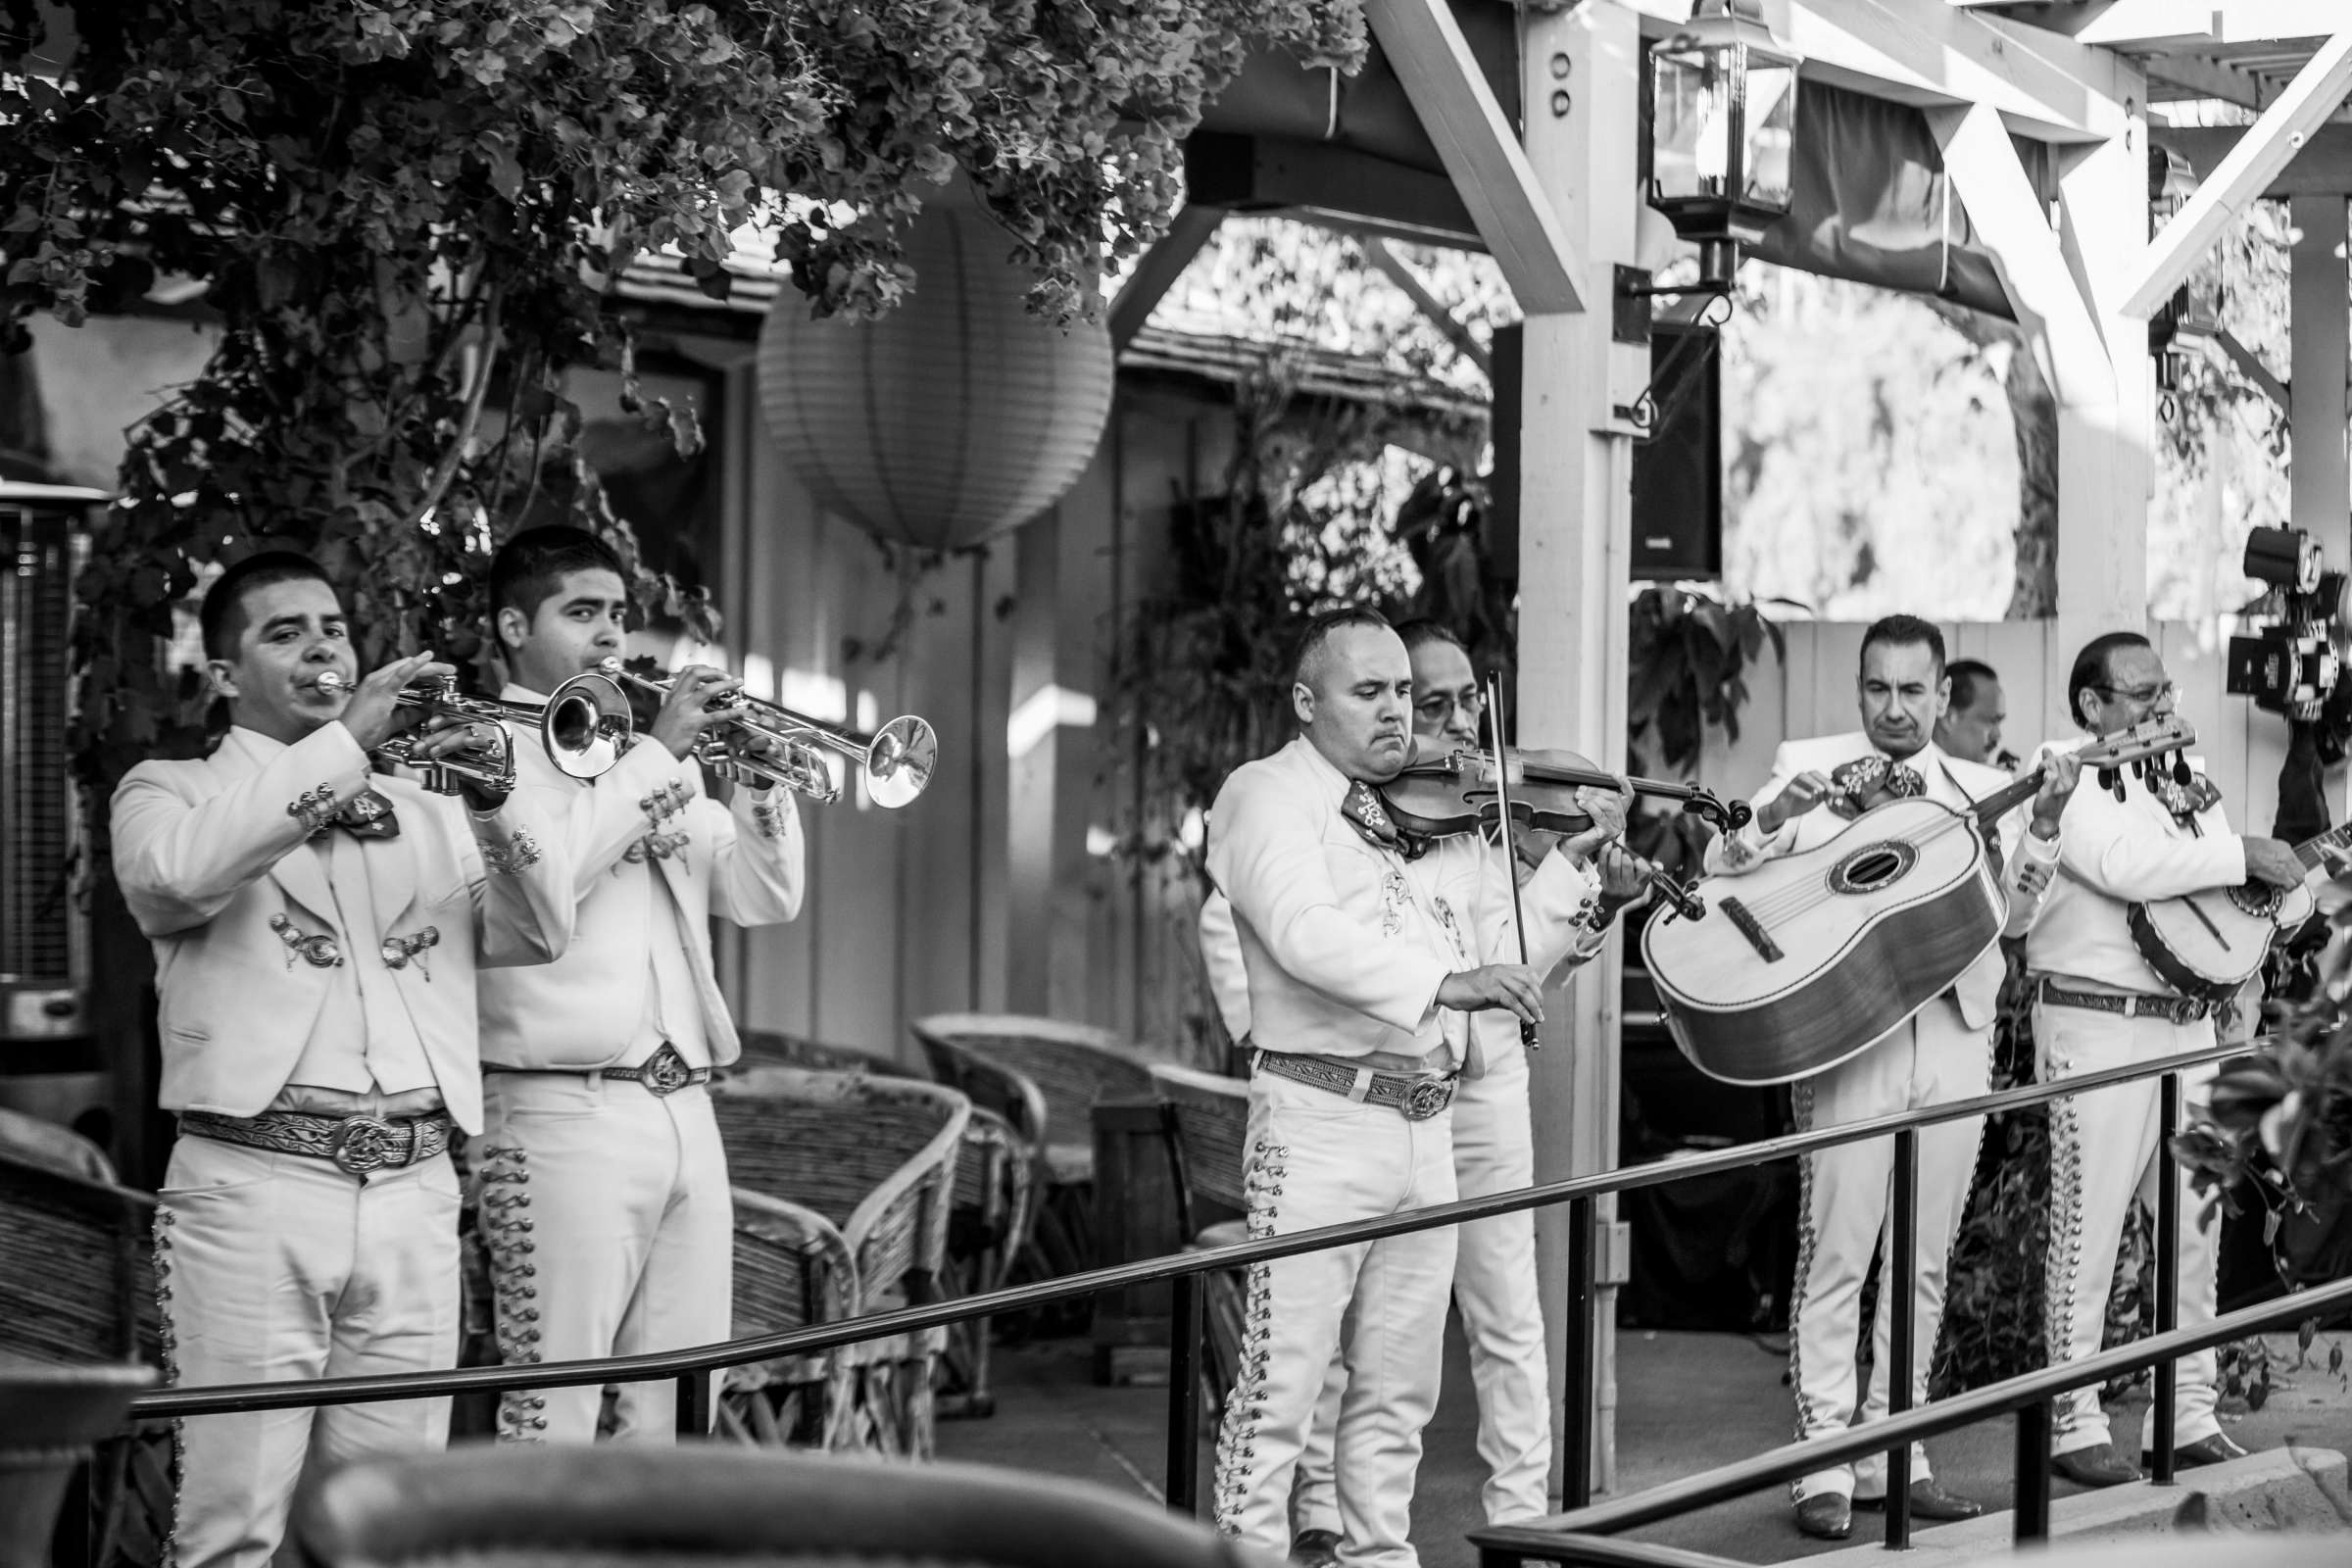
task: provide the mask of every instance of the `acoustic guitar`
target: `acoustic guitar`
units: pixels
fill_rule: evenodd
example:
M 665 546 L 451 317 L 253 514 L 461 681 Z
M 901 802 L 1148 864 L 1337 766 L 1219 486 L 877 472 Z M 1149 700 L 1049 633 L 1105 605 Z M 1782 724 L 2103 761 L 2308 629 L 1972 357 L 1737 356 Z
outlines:
M 1813 849 L 1769 860 L 1743 875 L 1704 877 L 1692 891 L 1723 917 L 1698 923 L 1670 912 L 1648 922 L 1642 939 L 1644 958 L 1676 1045 L 1700 1071 L 1723 1082 L 1753 1086 L 1794 1081 L 1824 1071 L 1864 1052 L 1947 989 L 1998 940 L 2008 912 L 1991 845 L 1999 818 L 2037 794 L 2047 767 L 2036 767 L 1962 812 L 1920 797 L 1886 801 L 1859 813 L 1837 837 Z M 2194 744 L 2194 731 L 2167 715 L 2094 742 L 2077 755 L 2111 789 L 2128 763 L 2153 768 L 2156 759 Z
M 2306 921 L 2316 909 L 2316 899 L 2306 885 L 2284 890 L 2256 880 L 2239 886 L 2214 889 L 2130 906 L 2126 918 L 2135 946 L 2149 966 L 2179 994 L 2215 1003 L 2227 1002 L 2262 965 L 2276 936 Z M 2307 870 L 2321 868 L 2326 851 L 2352 848 L 2352 823 L 2294 845 L 2293 852 Z

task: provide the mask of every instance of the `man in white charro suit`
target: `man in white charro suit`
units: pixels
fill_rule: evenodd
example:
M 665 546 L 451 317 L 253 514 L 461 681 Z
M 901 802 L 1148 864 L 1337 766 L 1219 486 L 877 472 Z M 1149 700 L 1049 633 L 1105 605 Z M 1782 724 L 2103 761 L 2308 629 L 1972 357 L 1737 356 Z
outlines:
M 1522 1212 L 1462 1225 L 1452 1289 L 1463 1322 L 1479 1409 L 1478 1448 L 1490 1472 L 1481 1496 L 1489 1524 L 1507 1524 L 1547 1514 L 1551 1445 L 1547 1362 L 1537 1282 L 1533 1215 Z M 1452 1105 L 1453 1160 L 1459 1197 L 1484 1196 L 1530 1187 L 1535 1175 L 1527 1059 L 1513 1015 L 1494 1010 L 1472 1020 L 1483 1047 L 1485 1074 L 1458 1080 Z M 1483 698 L 1467 652 L 1444 624 L 1424 618 L 1397 626 L 1413 669 L 1413 736 L 1421 757 L 1478 747 Z M 1341 1536 L 1332 1445 L 1345 1382 L 1345 1363 L 1336 1359 L 1300 1460 L 1294 1495 L 1291 1562 L 1308 1568 L 1333 1561 Z M 1623 831 L 1623 809 L 1605 796 L 1592 830 L 1555 846 L 1584 874 L 1598 915 L 1574 938 L 1568 961 L 1582 963 L 1597 954 L 1617 913 L 1646 897 L 1646 884 L 1634 860 L 1614 841 Z M 1200 926 L 1203 963 L 1227 1030 L 1238 1043 L 1250 1034 L 1248 980 L 1229 902 L 1213 892 L 1203 903 Z M 1510 899 L 1497 881 L 1480 950 L 1489 961 L 1515 962 L 1518 956 Z M 1547 834 L 1521 833 L 1523 858 L 1537 861 L 1553 848 Z M 1488 851 L 1500 872 L 1500 842 Z
M 1350 610 L 1320 618 L 1302 640 L 1292 697 L 1301 735 L 1274 756 L 1237 768 L 1218 795 L 1207 832 L 1208 874 L 1231 902 L 1248 987 L 1252 1066 L 1247 1184 L 1252 1236 L 1279 1235 L 1449 1200 L 1455 1194 L 1449 1104 L 1459 1080 L 1486 1065 L 1465 1014 L 1493 1009 L 1541 1018 L 1540 973 L 1562 957 L 1596 907 L 1583 872 L 1555 855 L 1523 887 L 1532 965 L 1481 963 L 1486 900 L 1507 894 L 1476 835 L 1444 840 L 1410 860 L 1371 787 L 1393 778 L 1408 757 L 1412 670 L 1401 642 L 1377 614 Z M 1288 1545 L 1291 1484 L 1333 1358 L 1345 1347 L 1347 1374 L 1335 1440 L 1341 1564 L 1407 1568 L 1417 1560 L 1409 1541 L 1409 1511 L 1426 1423 L 1435 1406 L 1455 1235 L 1442 1228 L 1316 1252 L 1250 1269 L 1240 1367 L 1220 1434 L 1214 1506 L 1219 1529 L 1277 1555 Z
M 2283 842 L 2231 833 L 2218 794 L 2199 773 L 2186 785 L 2127 777 L 2121 803 L 2106 789 L 2081 789 L 2066 809 L 2062 871 L 2026 945 L 2037 1054 L 2046 1082 L 2199 1050 L 2216 1043 L 2213 1008 L 2174 993 L 2140 956 L 2128 925 L 2131 905 L 2256 880 L 2285 889 L 2305 881 L 2306 869 Z M 2156 1182 L 2165 1174 L 2181 1184 L 2177 1322 L 2184 1329 L 2211 1322 L 2216 1309 L 2216 1234 L 2196 1221 L 2198 1205 L 2159 1136 L 2160 1080 L 2152 1077 L 2051 1103 L 2052 1229 L 2046 1271 L 2046 1325 L 2053 1362 L 2083 1358 L 2099 1351 L 2122 1227 L 2135 1193 L 2155 1211 Z M 2091 739 L 2172 712 L 2173 683 L 2146 637 L 2113 632 L 2093 640 L 2078 656 L 2068 683 L 2069 711 Z M 2052 1468 L 2070 1481 L 2096 1487 L 2135 1481 L 2140 1469 L 2114 1446 L 2095 1385 L 2059 1397 L 2054 1415 Z M 2175 1463 L 2185 1467 L 2221 1462 L 2245 1452 L 2222 1431 L 2215 1412 L 2215 1357 L 2210 1350 L 2183 1358 L 2178 1372 Z M 2215 1070 L 2182 1075 L 2189 1099 L 2199 1101 Z
M 1929 621 L 1897 614 L 1878 620 L 1864 634 L 1857 686 L 1862 730 L 1780 746 L 1750 824 L 1709 846 L 1709 871 L 1738 876 L 1779 856 L 1811 850 L 1835 838 L 1860 810 L 1886 798 L 1920 795 L 1960 811 L 2012 782 L 2001 770 L 1944 756 L 1931 737 L 1949 696 L 1941 633 Z M 1897 1289 L 1881 1288 L 1874 1326 L 1871 1387 L 1856 1397 L 1860 1297 L 1874 1252 L 1889 1230 L 1893 1141 L 1887 1137 L 1827 1150 L 1800 1160 L 1800 1245 L 1791 1308 L 1790 1358 L 1800 1439 L 1831 1435 L 1889 1409 L 1890 1310 Z M 1989 1089 L 1992 1025 L 2005 965 L 1998 948 L 1988 949 L 1951 989 L 1875 1044 L 1792 1087 L 1799 1130 L 1842 1124 L 1980 1096 Z M 1915 1274 L 1908 1292 L 1914 1322 L 1911 1398 L 1924 1401 L 1944 1300 L 1947 1259 L 1964 1212 L 1984 1123 L 1973 1118 L 1920 1129 Z M 2077 771 L 2069 758 L 2058 763 L 2032 804 L 2005 816 L 1997 827 L 2012 933 L 2026 929 L 2059 856 L 2057 831 Z M 1852 1504 L 1885 1502 L 1884 1456 L 1805 1475 L 1794 1487 L 1794 1522 L 1807 1536 L 1840 1540 L 1850 1533 Z M 1939 1486 L 1915 1446 L 1909 1502 L 1915 1515 L 1932 1521 L 1974 1517 L 1982 1505 Z
M 495 1291 L 500 1348 L 509 1364 L 652 1352 L 716 1343 L 731 1335 L 733 1211 L 727 1168 L 707 1085 L 712 1069 L 737 1059 L 739 1039 L 713 975 L 708 921 L 715 914 L 746 926 L 783 922 L 797 914 L 803 895 L 804 837 L 790 791 L 739 787 L 730 808 L 708 798 L 692 746 L 717 715 L 708 704 L 740 683 L 702 665 L 681 670 L 651 728 L 609 772 L 590 782 L 564 776 L 540 755 L 528 757 L 519 784 L 564 843 L 575 878 L 578 935 L 563 962 L 500 977 L 483 991 L 486 1125 L 480 1219 Z M 504 698 L 529 704 L 621 651 L 629 600 L 617 558 L 596 537 L 574 527 L 545 527 L 522 532 L 501 547 L 491 572 L 494 630 L 512 672 Z M 501 1403 L 501 1438 L 587 1443 L 597 1435 L 601 1391 L 588 1386 L 511 1395 Z M 675 1385 L 666 1381 L 630 1386 L 617 1404 L 617 1436 L 667 1442 L 676 1432 Z
M 529 818 L 528 804 L 467 785 L 463 802 L 370 770 L 368 754 L 407 723 L 395 698 L 411 681 L 450 671 L 426 655 L 400 660 L 361 678 L 336 592 L 309 558 L 275 551 L 233 564 L 208 591 L 199 617 L 211 674 L 233 725 L 209 759 L 142 763 L 126 774 L 112 803 L 117 881 L 156 954 L 163 1105 L 180 1116 L 157 1208 L 157 1259 L 167 1365 L 174 1382 L 201 1385 L 445 1370 L 456 1364 L 460 1334 L 459 1182 L 448 1154 L 451 1127 L 480 1127 L 475 966 L 541 962 L 561 954 L 571 931 L 570 874 L 551 834 Z M 290 1500 L 305 1467 L 444 1444 L 450 1403 L 444 1398 L 188 1418 L 181 1431 L 173 1562 L 180 1568 L 261 1568 L 279 1544 Z M 413 743 L 425 759 L 466 746 L 486 724 L 445 727 Z

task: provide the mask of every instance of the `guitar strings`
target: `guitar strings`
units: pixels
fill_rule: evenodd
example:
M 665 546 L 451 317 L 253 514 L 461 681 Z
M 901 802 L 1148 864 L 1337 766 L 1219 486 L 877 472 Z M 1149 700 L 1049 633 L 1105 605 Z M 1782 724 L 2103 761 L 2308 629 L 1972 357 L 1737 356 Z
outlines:
M 1825 875 L 1817 882 L 1800 883 L 1759 904 L 1747 905 L 1749 911 L 1760 923 L 1770 926 L 1797 917 L 1838 896 Z M 1966 819 L 1959 813 L 1952 813 L 1907 838 L 1877 841 L 1881 845 L 1892 843 L 1926 844 L 1964 824 Z

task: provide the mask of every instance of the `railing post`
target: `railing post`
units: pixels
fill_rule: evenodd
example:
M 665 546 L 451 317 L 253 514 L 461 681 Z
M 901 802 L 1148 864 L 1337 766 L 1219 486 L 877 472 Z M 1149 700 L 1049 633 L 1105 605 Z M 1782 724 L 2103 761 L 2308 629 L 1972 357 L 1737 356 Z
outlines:
M 1195 1272 L 1172 1277 L 1165 1501 L 1170 1511 L 1192 1518 L 1198 1514 L 1199 1459 L 1199 1428 L 1201 1410 L 1200 1357 L 1203 1333 L 1202 1277 Z
M 2048 1400 L 2039 1400 L 2018 1408 L 2015 1444 L 2014 1513 L 2014 1542 L 2020 1545 L 2048 1539 L 2052 1488 L 2050 1465 L 2053 1408 Z
M 1592 1429 L 1596 1369 L 1593 1313 L 1597 1292 L 1596 1271 L 1597 1216 L 1595 1200 L 1587 1195 L 1570 1200 L 1567 1304 L 1567 1339 L 1565 1448 L 1563 1459 L 1563 1498 L 1566 1509 L 1584 1508 L 1592 1502 L 1594 1435 Z
M 709 1440 L 712 1431 L 714 1374 L 710 1372 L 690 1372 L 676 1377 L 675 1428 L 678 1438 L 698 1441 Z
M 2180 1126 L 2181 1086 L 2178 1072 L 2167 1072 L 2161 1079 L 2159 1134 L 2156 1158 L 2160 1174 L 2155 1217 L 2156 1335 L 2171 1333 L 2178 1325 L 2181 1172 L 2174 1166 L 2169 1147 Z M 2175 1484 L 2178 1362 L 2168 1357 L 2153 1366 L 2151 1481 L 2161 1487 Z
M 1911 1409 L 1916 1329 L 1914 1280 L 1917 1273 L 1917 1233 L 1919 1134 L 1916 1127 L 1905 1127 L 1894 1136 L 1891 1246 L 1880 1285 L 1890 1327 L 1887 1376 L 1889 1415 L 1900 1415 Z M 1908 1548 L 1910 1530 L 1911 1444 L 1902 1441 L 1886 1450 L 1886 1546 L 1893 1551 Z

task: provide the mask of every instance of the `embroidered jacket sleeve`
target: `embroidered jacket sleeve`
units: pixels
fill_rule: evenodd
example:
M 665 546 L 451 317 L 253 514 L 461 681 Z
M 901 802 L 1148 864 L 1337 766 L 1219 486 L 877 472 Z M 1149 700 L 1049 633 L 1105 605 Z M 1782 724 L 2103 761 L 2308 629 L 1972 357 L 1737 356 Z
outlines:
M 1703 867 L 1708 874 L 1740 875 L 1788 852 L 1794 841 L 1799 817 L 1789 816 L 1771 835 L 1762 834 L 1753 820 L 1739 829 L 1713 837 L 1705 853 Z M 1787 744 L 1777 747 L 1771 776 L 1750 803 L 1758 808 L 1780 796 L 1803 769 L 1794 760 Z
M 537 757 L 537 738 L 516 731 L 519 781 L 512 799 L 525 802 L 536 818 L 546 822 L 571 872 L 576 899 L 584 899 L 624 856 L 654 833 L 677 831 L 677 819 L 699 789 L 683 763 L 659 742 L 641 738 L 616 764 L 588 785 L 561 774 Z
M 1284 792 L 1278 776 L 1245 771 L 1228 780 L 1212 810 L 1207 846 L 1208 873 L 1279 966 L 1293 979 L 1337 1003 L 1404 1032 L 1416 1032 L 1429 1017 L 1451 967 L 1433 954 L 1404 951 L 1342 903 L 1321 840 L 1322 819 L 1314 802 Z
M 2007 813 L 1997 825 L 2003 858 L 2003 886 L 2008 899 L 2008 912 L 2002 935 L 2015 938 L 2026 934 L 2039 915 L 2046 893 L 2060 865 L 2065 830 L 2063 817 L 2059 835 L 2046 840 L 2031 833 L 2031 802 Z
M 2121 902 L 2148 902 L 2212 888 L 2240 885 L 2247 879 L 2242 839 L 2229 830 L 2219 806 L 2199 815 L 2199 835 L 2155 831 L 2151 816 L 2116 800 L 2094 780 L 2086 780 L 2071 797 L 2062 821 L 2059 860 L 2064 870 L 2096 891 Z
M 1221 893 L 1211 890 L 1202 905 L 1199 922 L 1200 949 L 1211 994 L 1229 1037 L 1238 1044 L 1250 1034 L 1250 1012 L 1246 966 L 1230 902 Z
M 1513 929 L 1515 913 L 1524 914 L 1527 934 L 1526 962 L 1541 975 L 1548 976 L 1563 963 L 1590 962 L 1607 939 L 1607 925 L 1597 924 L 1601 885 L 1597 874 L 1555 850 L 1545 856 L 1520 885 L 1515 912 L 1507 854 L 1499 844 L 1482 848 L 1481 906 L 1482 962 L 1514 964 L 1522 961 Z
M 284 856 L 305 845 L 317 827 L 370 786 L 368 760 L 340 721 L 328 723 L 281 751 L 258 770 L 204 801 L 192 802 L 171 784 L 173 768 L 146 762 L 132 769 L 118 787 L 111 808 L 114 859 L 119 883 L 142 933 L 153 939 L 204 925 L 245 887 L 268 873 Z
M 738 785 L 728 807 L 706 798 L 696 801 L 690 814 L 696 832 L 710 835 L 712 913 L 744 927 L 780 923 L 796 918 L 804 899 L 805 838 L 793 791 L 779 787 L 763 792 Z
M 467 810 L 459 801 L 436 802 L 465 815 L 468 831 L 456 837 L 474 908 L 477 960 L 482 967 L 522 966 L 554 961 L 567 950 L 575 927 L 574 877 L 564 858 L 561 838 L 517 788 L 497 810 L 486 814 Z

